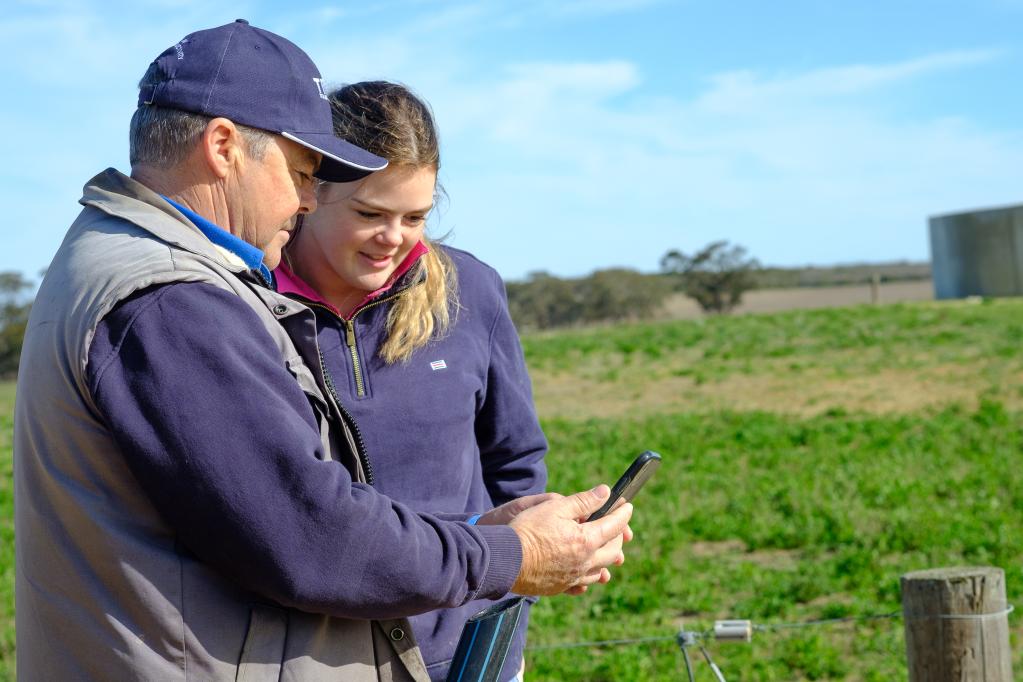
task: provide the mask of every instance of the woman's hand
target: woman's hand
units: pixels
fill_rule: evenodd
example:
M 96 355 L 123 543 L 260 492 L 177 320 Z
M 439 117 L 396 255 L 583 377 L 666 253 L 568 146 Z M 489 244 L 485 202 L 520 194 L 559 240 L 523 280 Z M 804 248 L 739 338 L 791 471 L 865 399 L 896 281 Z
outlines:
M 548 492 L 518 498 L 503 504 L 483 514 L 477 521 L 477 525 L 507 525 L 519 514 L 525 510 L 547 501 L 564 497 L 558 493 Z

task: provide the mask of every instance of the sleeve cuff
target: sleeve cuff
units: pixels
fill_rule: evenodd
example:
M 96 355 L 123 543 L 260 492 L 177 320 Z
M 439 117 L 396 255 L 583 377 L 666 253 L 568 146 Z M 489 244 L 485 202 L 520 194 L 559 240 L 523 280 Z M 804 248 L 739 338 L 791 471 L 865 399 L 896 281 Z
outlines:
M 431 512 L 430 515 L 443 521 L 454 522 L 469 523 L 473 515 L 466 512 Z M 471 525 L 475 525 L 474 521 Z M 477 517 L 482 515 L 476 515 Z
M 505 525 L 475 526 L 476 531 L 485 539 L 489 549 L 489 562 L 486 574 L 479 589 L 473 598 L 484 598 L 497 599 L 510 592 L 518 576 L 522 562 L 522 546 L 517 534 L 511 527 Z

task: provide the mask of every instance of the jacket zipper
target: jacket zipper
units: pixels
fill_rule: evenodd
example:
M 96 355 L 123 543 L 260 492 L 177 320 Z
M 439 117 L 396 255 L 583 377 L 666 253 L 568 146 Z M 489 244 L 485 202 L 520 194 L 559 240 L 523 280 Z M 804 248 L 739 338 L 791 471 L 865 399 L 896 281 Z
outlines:
M 346 341 L 353 364 L 353 371 L 356 387 L 356 393 L 358 397 L 364 397 L 366 392 L 362 370 L 360 357 L 357 349 L 353 315 L 353 320 L 344 320 L 346 331 Z
M 356 392 L 358 397 L 366 396 L 364 377 L 362 369 L 360 356 L 356 345 L 355 318 L 364 311 L 379 304 L 395 299 L 409 289 L 405 288 L 393 294 L 373 301 L 354 312 L 349 320 L 341 319 L 345 323 L 346 329 L 346 340 L 353 363 L 353 372 L 356 385 Z
M 417 286 L 422 282 L 417 282 L 386 297 L 375 300 L 355 312 L 349 321 L 339 315 L 329 307 L 321 303 L 303 298 L 303 302 L 310 307 L 315 306 L 328 312 L 342 321 L 346 329 L 346 341 L 353 363 L 353 370 L 358 397 L 365 397 L 365 386 L 361 366 L 361 360 L 357 349 L 354 327 L 355 317 L 364 310 L 396 298 L 413 286 Z M 342 417 L 356 441 L 356 454 L 364 470 L 367 484 L 373 485 L 374 480 L 373 471 L 362 434 L 354 418 L 343 405 L 337 392 L 333 380 L 317 343 L 322 378 Z
M 364 376 L 361 364 L 361 358 L 356 344 L 355 319 L 360 313 L 370 308 L 396 298 L 412 287 L 407 287 L 386 297 L 375 300 L 356 311 L 350 319 L 346 319 L 337 314 L 330 308 L 320 303 L 303 299 L 307 306 L 315 306 L 328 312 L 341 321 L 344 325 L 346 342 L 352 362 L 353 376 L 355 381 L 357 397 L 365 397 L 366 393 Z M 417 282 L 411 286 L 417 286 Z
M 327 390 L 337 406 L 342 418 L 354 437 L 356 445 L 356 454 L 363 468 L 367 485 L 372 485 L 374 481 L 372 464 L 368 456 L 363 436 L 354 418 L 343 405 L 336 390 L 332 377 L 325 363 L 322 351 L 318 350 L 322 377 Z

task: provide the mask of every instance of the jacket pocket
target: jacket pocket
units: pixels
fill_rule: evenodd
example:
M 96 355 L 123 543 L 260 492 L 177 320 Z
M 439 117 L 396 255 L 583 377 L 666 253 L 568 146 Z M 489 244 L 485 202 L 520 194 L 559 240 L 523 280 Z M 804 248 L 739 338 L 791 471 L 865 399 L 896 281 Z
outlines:
M 288 616 L 284 610 L 264 605 L 254 605 L 251 610 L 249 627 L 242 650 L 235 682 L 277 682 L 280 678 L 287 634 Z

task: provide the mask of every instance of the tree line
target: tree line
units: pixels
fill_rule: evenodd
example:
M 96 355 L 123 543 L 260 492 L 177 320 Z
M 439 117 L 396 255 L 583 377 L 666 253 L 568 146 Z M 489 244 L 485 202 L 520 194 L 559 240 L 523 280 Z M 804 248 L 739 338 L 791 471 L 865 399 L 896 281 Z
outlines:
M 853 284 L 868 282 L 877 273 L 885 281 L 924 279 L 931 277 L 928 264 L 896 263 L 881 265 L 853 265 L 824 268 L 764 268 L 741 246 L 717 240 L 692 253 L 670 250 L 661 258 L 658 272 L 649 274 L 626 268 L 603 269 L 581 278 L 561 278 L 546 272 L 533 272 L 521 281 L 508 281 L 507 291 L 511 316 L 520 330 L 541 330 L 564 326 L 646 319 L 657 316 L 670 296 L 680 292 L 693 299 L 709 314 L 726 314 L 740 304 L 743 294 L 750 289 Z M 18 272 L 0 272 L 0 379 L 16 375 L 21 348 L 35 283 Z
M 668 252 L 662 260 L 662 273 L 650 275 L 623 268 L 599 270 L 586 277 L 566 280 L 544 272 L 531 273 L 524 281 L 507 283 L 508 300 L 512 317 L 520 329 L 545 329 L 562 326 L 651 318 L 660 310 L 668 296 L 679 290 L 693 297 L 706 309 L 713 312 L 726 312 L 737 304 L 743 291 L 751 285 L 746 272 L 757 263 L 746 258 L 744 248 L 730 246 L 725 242 L 716 242 L 689 257 L 677 250 Z M 2 272 L 0 279 L 0 378 L 16 376 L 22 343 L 31 303 L 26 294 L 35 285 L 18 272 Z
M 597 271 L 585 277 L 573 279 L 562 279 L 544 272 L 531 273 L 523 282 L 507 282 L 509 306 L 512 317 L 519 329 L 541 329 L 599 322 L 647 319 L 656 315 L 670 295 L 681 292 L 692 298 L 707 312 L 713 314 L 727 314 L 740 303 L 744 293 L 756 285 L 755 273 L 759 267 L 758 261 L 748 256 L 745 248 L 718 240 L 691 254 L 675 250 L 668 251 L 660 260 L 660 273 L 644 274 L 635 270 L 618 268 Z
M 16 375 L 24 335 L 31 306 L 31 301 L 25 294 L 34 287 L 33 283 L 18 272 L 0 272 L 0 378 L 10 378 Z
M 524 281 L 508 282 L 507 287 L 511 315 L 520 329 L 544 329 L 590 323 L 650 318 L 658 314 L 671 294 L 681 293 L 693 299 L 707 314 L 727 314 L 740 304 L 745 293 L 752 289 L 843 286 L 869 284 L 877 277 L 883 282 L 930 280 L 931 264 L 916 262 L 863 263 L 828 266 L 764 267 L 741 246 L 723 240 L 713 242 L 691 253 L 671 249 L 660 259 L 658 272 L 649 275 L 628 269 L 601 270 L 581 278 L 561 279 L 544 272 L 531 273 Z

